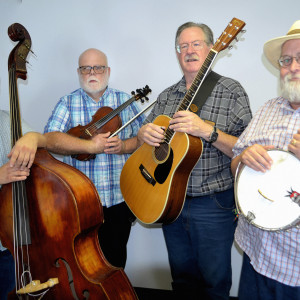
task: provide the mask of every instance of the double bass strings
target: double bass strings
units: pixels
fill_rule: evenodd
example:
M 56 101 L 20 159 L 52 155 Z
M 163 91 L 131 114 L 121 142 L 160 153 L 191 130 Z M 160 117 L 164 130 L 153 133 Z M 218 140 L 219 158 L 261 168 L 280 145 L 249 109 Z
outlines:
M 26 285 L 27 283 L 32 281 L 30 270 L 30 260 L 28 246 L 31 242 L 30 233 L 28 208 L 26 192 L 25 181 L 12 182 L 13 227 L 15 268 L 15 277 L 17 290 Z M 16 82 L 16 74 L 14 66 L 9 71 L 10 112 L 11 126 L 11 146 L 13 147 L 18 139 L 22 136 L 21 122 L 19 110 L 17 85 Z M 24 251 L 23 246 L 25 246 L 25 254 Z M 27 273 L 28 278 L 25 277 Z M 20 267 L 20 261 L 22 264 Z M 20 273 L 22 269 L 22 275 Z

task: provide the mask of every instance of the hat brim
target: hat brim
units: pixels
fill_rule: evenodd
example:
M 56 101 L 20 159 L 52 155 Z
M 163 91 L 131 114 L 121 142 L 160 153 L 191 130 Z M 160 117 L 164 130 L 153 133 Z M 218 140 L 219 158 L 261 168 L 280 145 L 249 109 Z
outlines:
M 277 38 L 272 39 L 266 42 L 263 49 L 265 55 L 270 62 L 275 68 L 280 69 L 280 65 L 279 65 L 278 61 L 281 55 L 281 52 L 282 46 L 286 41 L 296 39 L 300 39 L 300 34 L 294 34 L 290 35 L 287 35 Z

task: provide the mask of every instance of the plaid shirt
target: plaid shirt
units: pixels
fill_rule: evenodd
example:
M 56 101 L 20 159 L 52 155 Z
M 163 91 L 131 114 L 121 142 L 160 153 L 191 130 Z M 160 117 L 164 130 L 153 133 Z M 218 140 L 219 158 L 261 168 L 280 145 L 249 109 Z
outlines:
M 240 216 L 237 229 L 235 235 L 235 239 L 243 251 L 250 257 L 252 265 L 257 272 L 268 277 L 290 286 L 300 286 L 300 229 L 295 227 L 287 231 L 273 232 L 260 229 L 249 224 L 242 215 Z M 272 145 L 279 149 L 287 150 L 287 146 L 295 133 L 300 129 L 300 109 L 295 110 L 290 106 L 289 102 L 281 97 L 268 101 L 263 107 L 258 110 L 253 119 L 245 131 L 240 137 L 233 150 L 235 156 L 239 155 L 242 151 L 253 144 Z
M 72 93 L 61 98 L 48 121 L 44 131 L 47 132 L 57 131 L 66 132 L 79 124 L 84 126 L 92 121 L 92 116 L 96 113 L 98 109 L 104 106 L 108 106 L 114 110 L 132 97 L 123 92 L 108 87 L 98 102 L 96 102 L 91 98 L 80 88 Z M 64 156 L 64 162 L 78 169 L 88 176 L 94 184 L 99 194 L 103 206 L 109 207 L 115 205 L 124 201 L 123 197 L 120 190 L 120 177 L 121 171 L 126 161 L 130 154 L 114 155 L 102 153 L 96 155 L 96 158 L 88 161 L 81 161 L 74 159 L 70 156 Z M 121 131 L 119 134 L 120 139 L 124 140 L 135 136 L 146 117 L 142 114 Z M 123 125 L 133 118 L 139 111 L 137 106 L 134 102 L 119 113 Z
M 241 85 L 237 81 L 225 77 L 221 77 L 203 106 L 200 112 L 201 119 L 215 122 L 218 129 L 230 135 L 239 136 L 250 122 L 252 115 L 250 109 L 248 97 Z M 192 197 L 202 196 L 227 190 L 233 186 L 233 179 L 230 168 L 231 158 L 227 156 L 212 145 L 203 139 L 203 151 L 201 157 L 195 166 L 189 179 L 187 194 Z M 172 117 L 177 110 L 178 106 L 186 93 L 186 84 L 184 76 L 178 83 L 166 89 L 159 95 L 158 100 L 145 122 L 151 122 L 159 115 L 167 115 Z
M 10 120 L 10 116 L 8 112 L 1 110 L 0 111 L 0 130 L 1 128 L 0 135 L 0 167 L 9 161 L 7 157 L 7 156 L 11 150 L 11 139 Z M 22 130 L 24 134 L 27 132 L 32 131 L 28 125 L 23 121 L 22 122 Z M 2 245 L 0 240 L 0 250 L 3 251 L 7 249 L 2 246 Z M 1 189 L 1 185 L 0 183 L 0 187 Z

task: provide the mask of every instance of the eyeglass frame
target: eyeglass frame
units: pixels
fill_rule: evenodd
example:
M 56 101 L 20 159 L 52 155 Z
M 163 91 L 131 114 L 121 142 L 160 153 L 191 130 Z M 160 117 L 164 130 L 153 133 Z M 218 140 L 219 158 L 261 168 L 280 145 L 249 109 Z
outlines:
M 177 53 L 181 54 L 187 52 L 187 51 L 189 47 L 190 44 L 195 51 L 198 51 L 202 49 L 203 49 L 203 48 L 205 44 L 208 45 L 208 43 L 204 40 L 196 40 L 194 41 L 193 41 L 189 43 L 182 43 L 181 45 L 179 44 L 176 45 L 175 48 L 177 52 Z M 199 50 L 196 50 L 195 49 L 193 44 L 196 42 L 201 42 L 201 48 Z M 185 51 L 181 51 L 180 47 L 182 47 L 182 45 L 187 45 L 187 47 Z
M 108 66 L 94 65 L 96 66 L 82 66 L 78 67 L 78 69 L 82 75 L 87 75 L 91 73 L 91 70 L 93 70 L 95 74 L 102 74 L 106 71 L 105 70 L 109 68 Z M 89 72 L 87 73 L 82 73 L 82 69 L 84 69 L 82 68 L 89 69 Z M 98 72 L 95 71 L 95 67 L 99 67 L 102 71 L 100 72 L 96 71 Z
M 280 66 L 281 67 L 286 68 L 292 65 L 294 58 L 299 65 L 300 65 L 300 52 L 299 54 L 298 52 L 296 57 L 294 57 L 287 55 L 281 56 L 278 61 L 278 62 Z M 284 65 L 282 64 L 284 59 L 285 58 L 291 59 L 291 61 L 288 65 Z

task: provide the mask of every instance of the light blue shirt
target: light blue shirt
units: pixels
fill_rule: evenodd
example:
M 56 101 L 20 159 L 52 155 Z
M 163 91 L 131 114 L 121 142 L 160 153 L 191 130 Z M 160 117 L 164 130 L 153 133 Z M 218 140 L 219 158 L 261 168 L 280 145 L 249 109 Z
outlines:
M 85 126 L 91 122 L 92 118 L 99 109 L 104 106 L 109 107 L 114 110 L 131 98 L 128 94 L 112 88 L 107 88 L 98 102 L 89 97 L 84 90 L 80 88 L 69 94 L 61 98 L 54 109 L 49 119 L 44 131 L 49 132 L 57 131 L 66 132 L 70 129 L 79 125 Z M 96 155 L 96 158 L 88 161 L 80 161 L 68 156 L 64 156 L 64 162 L 82 171 L 94 184 L 99 194 L 103 206 L 109 207 L 115 205 L 124 201 L 120 188 L 120 175 L 123 167 L 130 154 L 121 154 L 123 155 L 101 153 Z M 142 114 L 117 134 L 122 141 L 136 136 L 138 131 L 146 116 Z M 134 102 L 121 111 L 119 115 L 122 121 L 123 126 L 140 112 L 135 102 Z

